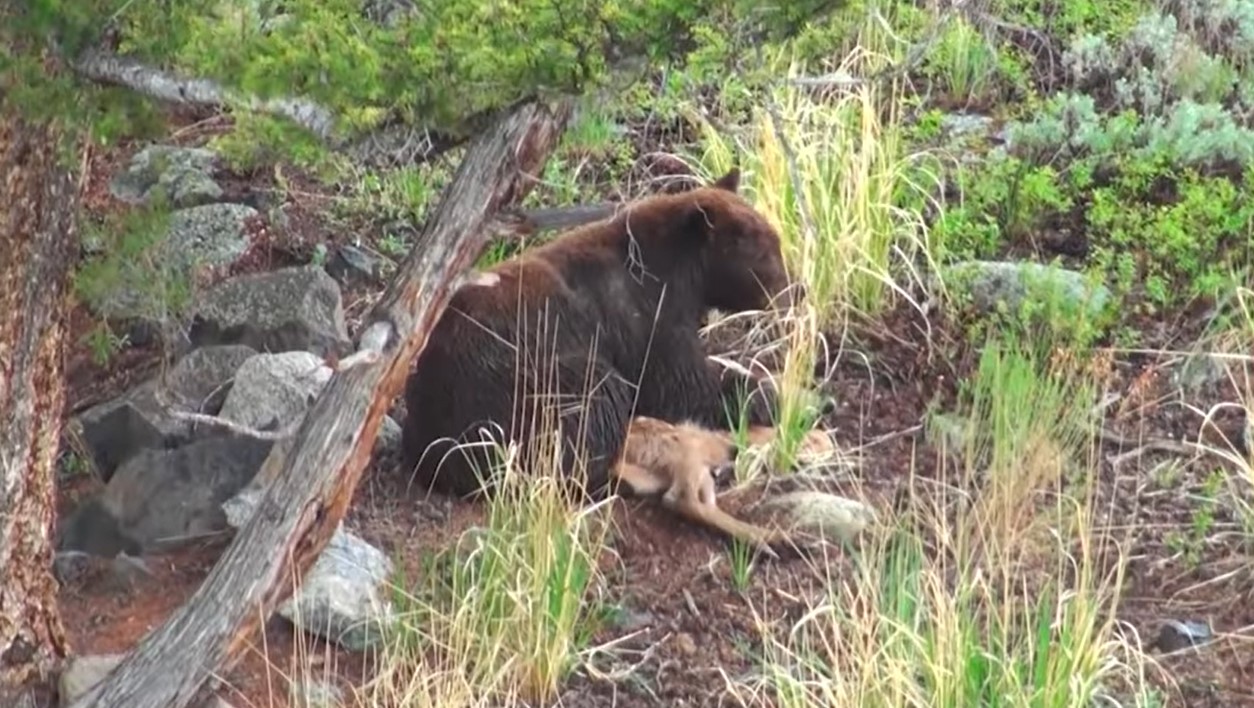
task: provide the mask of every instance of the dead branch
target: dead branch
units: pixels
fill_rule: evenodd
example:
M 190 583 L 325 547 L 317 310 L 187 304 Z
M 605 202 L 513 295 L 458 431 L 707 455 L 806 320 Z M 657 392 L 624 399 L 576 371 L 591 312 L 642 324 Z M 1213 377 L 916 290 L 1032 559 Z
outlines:
M 121 86 L 161 101 L 178 104 L 218 108 L 226 108 L 232 105 L 244 105 L 252 110 L 287 119 L 308 130 L 323 141 L 333 142 L 336 128 L 334 116 L 330 110 L 310 100 L 293 97 L 261 99 L 231 90 L 210 79 L 183 77 L 145 64 L 135 59 L 90 48 L 78 56 L 72 65 L 78 73 L 94 81 Z
M 470 267 L 489 241 L 488 222 L 500 208 L 523 197 L 557 143 L 571 111 L 568 101 L 552 107 L 533 102 L 519 105 L 473 142 L 441 202 L 375 311 L 349 366 L 340 364 L 289 444 L 278 444 L 258 475 L 272 480 L 253 514 L 190 601 L 150 634 L 103 681 L 73 704 L 74 708 L 185 708 L 211 672 L 228 669 L 260 625 L 291 592 L 325 546 L 344 515 L 372 450 L 381 418 L 402 387 L 411 363 L 425 346 L 429 334 L 448 303 L 460 274 Z
M 595 204 L 533 209 L 508 209 L 501 212 L 493 224 L 493 228 L 501 238 L 517 238 L 553 230 L 563 230 L 577 227 L 612 217 L 620 206 L 614 203 Z
M 334 113 L 325 106 L 304 97 L 261 98 L 231 89 L 212 79 L 182 76 L 144 63 L 137 59 L 97 49 L 88 49 L 71 62 L 76 72 L 91 81 L 123 87 L 157 100 L 174 104 L 219 109 L 243 106 L 249 110 L 285 119 L 307 130 L 330 148 L 343 151 L 360 164 L 387 162 L 386 156 L 401 154 L 412 157 L 411 161 L 426 159 L 459 142 L 450 136 L 435 135 L 432 131 L 411 126 L 390 125 L 357 137 L 341 135 Z

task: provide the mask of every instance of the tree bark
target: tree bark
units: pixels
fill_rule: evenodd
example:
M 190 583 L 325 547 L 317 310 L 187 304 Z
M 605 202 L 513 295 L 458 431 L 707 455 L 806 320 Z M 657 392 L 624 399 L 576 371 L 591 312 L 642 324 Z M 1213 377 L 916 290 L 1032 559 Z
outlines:
M 97 49 L 89 49 L 73 59 L 72 65 L 81 76 L 96 82 L 124 87 L 163 102 L 220 109 L 242 106 L 254 112 L 282 118 L 308 131 L 331 149 L 343 152 L 361 164 L 384 165 L 425 161 L 460 143 L 460 138 L 419 127 L 400 125 L 388 125 L 362 135 L 347 135 L 331 110 L 315 101 L 299 96 L 285 96 L 262 98 L 232 89 L 213 79 L 185 76 L 146 64 L 136 59 Z
M 67 641 L 57 607 L 57 585 L 52 573 L 52 534 L 55 505 L 54 467 L 60 438 L 65 394 L 62 372 L 65 292 L 76 249 L 75 217 L 76 189 L 68 170 L 61 165 L 58 154 L 62 133 L 55 125 L 25 121 L 15 109 L 0 107 L 0 287 L 0 706 L 30 704 L 35 696 L 46 691 L 67 652 Z
M 75 708 L 181 708 L 189 703 L 211 671 L 228 669 L 254 631 L 289 594 L 320 553 L 344 515 L 372 449 L 381 418 L 401 390 L 409 370 L 456 289 L 461 274 L 470 267 L 491 238 L 489 224 L 498 210 L 524 196 L 555 146 L 570 114 L 568 101 L 551 108 L 535 102 L 518 105 L 473 142 L 441 202 L 362 333 L 357 352 L 336 364 L 336 372 L 291 440 L 278 444 L 258 475 L 271 480 L 253 514 L 189 602 L 143 640 L 107 678 L 73 704 Z

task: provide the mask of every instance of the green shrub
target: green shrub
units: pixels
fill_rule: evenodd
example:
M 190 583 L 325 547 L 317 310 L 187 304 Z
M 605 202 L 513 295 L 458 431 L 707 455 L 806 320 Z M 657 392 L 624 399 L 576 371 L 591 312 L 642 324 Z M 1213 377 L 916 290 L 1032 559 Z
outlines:
M 1070 211 L 1074 198 L 1053 167 L 1048 165 L 1036 166 L 1018 158 L 995 153 L 979 163 L 960 167 L 955 176 L 956 186 L 962 196 L 962 203 L 947 209 L 932 227 L 932 236 L 942 258 L 990 258 L 1008 243 L 1031 238 L 1048 216 Z
M 1086 218 L 1090 236 L 1098 245 L 1093 255 L 1093 264 L 1115 274 L 1117 285 L 1127 291 L 1140 284 L 1153 304 L 1168 305 L 1190 297 L 1216 294 L 1228 284 L 1232 270 L 1247 267 L 1252 261 L 1254 237 L 1254 169 L 1248 169 L 1240 187 L 1227 178 L 1206 177 L 1193 170 L 1180 170 L 1169 187 L 1174 194 L 1167 204 L 1156 204 L 1156 190 L 1163 189 L 1162 174 L 1155 170 L 1122 173 L 1113 183 L 1093 190 Z

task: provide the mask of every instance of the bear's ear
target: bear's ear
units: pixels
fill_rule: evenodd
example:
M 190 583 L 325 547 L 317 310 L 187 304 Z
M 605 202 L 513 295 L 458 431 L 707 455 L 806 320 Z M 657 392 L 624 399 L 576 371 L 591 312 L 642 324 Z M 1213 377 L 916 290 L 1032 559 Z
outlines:
M 731 192 L 737 192 L 739 187 L 740 179 L 740 171 L 739 167 L 733 167 L 723 176 L 713 182 L 711 186 Z

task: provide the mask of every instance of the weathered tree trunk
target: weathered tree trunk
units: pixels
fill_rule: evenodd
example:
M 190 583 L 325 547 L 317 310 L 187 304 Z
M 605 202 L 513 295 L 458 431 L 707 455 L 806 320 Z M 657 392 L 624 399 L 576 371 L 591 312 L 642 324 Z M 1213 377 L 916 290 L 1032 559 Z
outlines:
M 54 125 L 27 122 L 13 109 L 0 108 L 0 443 L 0 706 L 13 706 L 42 702 L 46 697 L 31 701 L 48 687 L 68 648 L 57 605 L 57 584 L 51 573 L 55 483 L 54 468 L 60 437 L 65 392 L 62 371 L 65 289 L 76 248 L 74 224 L 75 184 L 57 159 L 61 133 Z
M 273 478 L 251 517 L 190 601 L 150 635 L 102 682 L 75 703 L 75 708 L 181 708 L 191 701 L 210 672 L 228 668 L 261 622 L 290 594 L 295 580 L 312 565 L 343 517 L 371 453 L 380 420 L 401 389 L 411 365 L 454 292 L 461 273 L 469 268 L 490 239 L 490 222 L 499 209 L 524 196 L 557 142 L 570 112 L 566 102 L 553 109 L 534 102 L 518 106 L 473 142 L 436 211 L 361 336 L 357 353 L 343 360 L 289 444 L 278 444 L 260 474 Z

